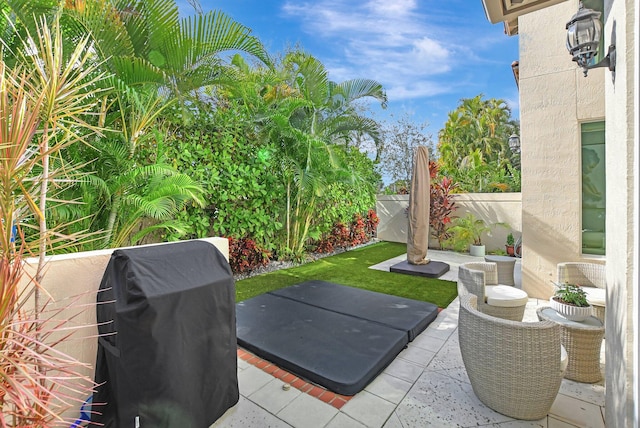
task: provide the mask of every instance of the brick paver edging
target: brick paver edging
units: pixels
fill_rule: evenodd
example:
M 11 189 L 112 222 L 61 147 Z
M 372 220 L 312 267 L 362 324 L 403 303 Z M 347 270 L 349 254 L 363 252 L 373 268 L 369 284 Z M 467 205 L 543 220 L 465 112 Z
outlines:
M 308 394 L 340 410 L 353 396 L 347 396 L 335 393 L 324 388 L 308 382 L 253 354 L 241 348 L 237 348 L 237 356 L 248 363 L 279 379 L 304 393 Z

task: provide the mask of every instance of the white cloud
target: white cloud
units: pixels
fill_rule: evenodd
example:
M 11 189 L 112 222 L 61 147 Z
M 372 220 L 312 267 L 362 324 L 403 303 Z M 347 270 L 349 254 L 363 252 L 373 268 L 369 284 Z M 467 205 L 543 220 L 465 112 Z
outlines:
M 387 94 L 389 98 L 399 100 L 411 99 L 414 98 L 429 97 L 446 93 L 450 90 L 446 86 L 435 82 L 421 81 L 411 85 L 404 85 L 392 86 L 387 88 Z
M 416 0 L 395 0 L 391 1 L 387 0 L 372 0 L 367 3 L 367 6 L 372 12 L 386 16 L 396 16 L 405 15 L 409 13 L 417 7 Z
M 519 116 L 519 98 L 517 92 L 513 98 L 509 97 L 508 97 L 504 99 L 511 110 L 511 114 L 513 118 L 518 118 Z
M 287 2 L 283 8 L 285 13 L 302 21 L 305 31 L 331 41 L 331 46 L 340 46 L 339 59 L 321 58 L 330 70 L 331 79 L 338 81 L 359 77 L 373 78 L 381 82 L 386 89 L 390 100 L 417 98 L 447 92 L 433 80 L 437 75 L 450 71 L 455 61 L 454 47 L 438 38 L 433 29 L 427 26 L 428 17 L 419 12 L 417 0 L 372 0 L 354 5 L 350 0 L 320 0 L 313 3 Z

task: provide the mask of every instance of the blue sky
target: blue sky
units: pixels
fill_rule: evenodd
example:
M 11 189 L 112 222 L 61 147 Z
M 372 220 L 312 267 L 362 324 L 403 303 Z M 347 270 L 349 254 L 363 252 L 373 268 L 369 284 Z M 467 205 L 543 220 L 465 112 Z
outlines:
M 330 79 L 337 82 L 353 78 L 370 78 L 379 81 L 386 89 L 389 101 L 387 110 L 374 109 L 377 118 L 385 119 L 390 112 L 397 117 L 408 111 L 415 123 L 427 122 L 434 139 L 446 120 L 447 113 L 456 108 L 461 98 L 468 98 L 483 93 L 485 97 L 501 98 L 507 101 L 515 118 L 519 118 L 518 93 L 510 65 L 518 56 L 518 37 L 505 36 L 502 25 L 492 25 L 486 20 L 481 0 L 324 0 L 304 1 L 282 0 L 199 0 L 203 11 L 221 10 L 237 21 L 251 28 L 272 55 L 276 56 L 296 44 L 323 62 L 329 71 Z M 185 0 L 179 0 L 181 14 L 194 12 Z

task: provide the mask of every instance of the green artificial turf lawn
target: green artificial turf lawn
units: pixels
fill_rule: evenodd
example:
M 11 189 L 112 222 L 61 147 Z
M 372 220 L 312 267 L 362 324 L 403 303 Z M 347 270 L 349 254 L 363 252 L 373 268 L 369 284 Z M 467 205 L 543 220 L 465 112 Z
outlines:
M 396 273 L 373 270 L 368 267 L 405 253 L 407 244 L 384 242 L 374 244 L 331 256 L 296 267 L 268 273 L 237 281 L 236 286 L 236 301 L 240 301 L 274 290 L 310 280 L 321 280 L 387 294 L 434 303 L 439 307 L 444 308 L 457 296 L 457 287 L 455 282 Z

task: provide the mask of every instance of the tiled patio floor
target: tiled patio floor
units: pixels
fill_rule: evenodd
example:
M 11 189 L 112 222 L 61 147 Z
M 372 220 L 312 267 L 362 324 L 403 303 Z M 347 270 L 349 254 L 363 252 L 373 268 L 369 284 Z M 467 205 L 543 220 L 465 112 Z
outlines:
M 563 379 L 560 392 L 547 418 L 537 421 L 519 421 L 497 413 L 483 405 L 474 395 L 463 365 L 458 343 L 457 322 L 459 304 L 457 298 L 438 315 L 437 319 L 404 350 L 371 384 L 339 408 L 296 388 L 283 389 L 284 381 L 238 357 L 240 402 L 214 424 L 215 428 L 236 427 L 240 428 L 285 427 L 308 428 L 354 428 L 371 427 L 400 428 L 437 427 L 540 427 L 555 428 L 578 427 L 604 427 L 604 384 L 583 384 Z M 429 255 L 432 259 L 449 263 L 452 270 L 441 279 L 457 280 L 457 265 L 469 260 L 482 260 L 474 257 L 430 250 Z M 525 321 L 537 321 L 535 311 L 538 306 L 544 306 L 547 302 L 530 299 L 525 315 Z M 516 287 L 520 284 L 520 264 L 518 260 L 515 273 Z M 398 260 L 394 260 L 374 267 L 383 270 Z M 601 360 L 604 365 L 604 343 Z

